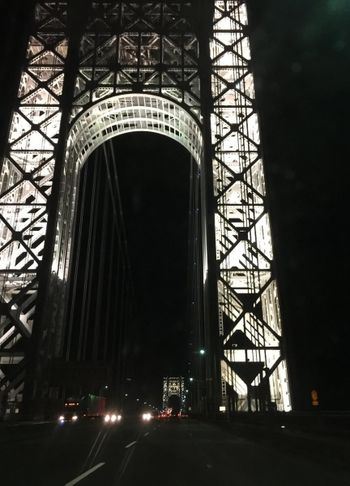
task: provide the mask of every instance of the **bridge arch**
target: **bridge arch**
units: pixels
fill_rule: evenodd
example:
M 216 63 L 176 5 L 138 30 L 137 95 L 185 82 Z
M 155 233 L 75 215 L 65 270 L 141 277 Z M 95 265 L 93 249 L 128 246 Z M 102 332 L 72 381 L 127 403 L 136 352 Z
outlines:
M 80 170 L 91 153 L 99 146 L 108 140 L 122 134 L 138 131 L 151 132 L 169 137 L 186 147 L 199 166 L 202 158 L 203 140 L 201 128 L 197 120 L 184 108 L 175 102 L 164 97 L 143 93 L 129 93 L 106 98 L 92 105 L 81 114 L 72 125 L 68 135 L 65 158 L 65 165 L 62 177 L 57 218 L 55 242 L 51 270 L 52 290 L 52 304 L 56 310 L 50 314 L 55 316 L 54 328 L 60 330 L 62 326 L 67 288 L 66 284 L 69 275 L 76 206 L 78 199 L 79 176 Z M 57 347 L 63 344 L 58 342 Z
M 188 149 L 198 164 L 200 163 L 203 141 L 200 127 L 198 123 L 188 111 L 173 101 L 164 97 L 143 93 L 129 93 L 106 98 L 87 109 L 80 115 L 71 128 L 67 143 L 66 159 L 69 164 L 72 158 L 81 166 L 89 155 L 101 144 L 107 140 L 121 134 L 136 131 L 146 131 L 165 135 L 177 141 Z

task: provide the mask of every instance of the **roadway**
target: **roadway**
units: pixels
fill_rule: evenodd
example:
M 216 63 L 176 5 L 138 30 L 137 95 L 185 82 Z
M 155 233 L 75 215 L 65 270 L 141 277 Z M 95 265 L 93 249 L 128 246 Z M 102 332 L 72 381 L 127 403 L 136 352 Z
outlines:
M 5 486 L 113 486 L 265 486 L 350 486 L 350 463 L 343 438 L 324 441 L 312 435 L 307 438 L 285 429 L 277 432 L 265 430 L 263 434 L 250 426 L 221 423 L 217 424 L 187 419 L 176 420 L 167 422 L 155 421 L 144 423 L 135 418 L 112 426 L 106 426 L 100 421 L 61 425 L 54 423 L 0 423 L 0 483 Z M 339 453 L 332 453 L 344 445 L 344 461 Z

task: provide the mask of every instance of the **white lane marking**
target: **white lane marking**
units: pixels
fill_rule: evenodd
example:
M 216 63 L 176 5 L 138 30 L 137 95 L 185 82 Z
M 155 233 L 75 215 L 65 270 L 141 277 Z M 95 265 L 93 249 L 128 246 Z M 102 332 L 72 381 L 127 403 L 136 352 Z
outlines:
M 137 443 L 137 441 L 134 441 L 125 446 L 125 448 L 129 448 L 130 447 Z
M 84 469 L 90 465 L 91 465 L 93 461 L 89 459 L 92 456 L 95 446 L 97 446 L 99 439 L 102 434 L 102 431 L 99 431 L 91 447 L 88 455 L 85 461 L 82 469 Z
M 145 437 L 149 435 L 149 432 L 146 432 L 144 435 Z
M 96 470 L 101 467 L 105 464 L 105 462 L 101 462 L 84 473 L 80 475 L 68 483 L 67 483 L 63 486 L 72 486 L 76 484 L 87 476 L 89 475 Z

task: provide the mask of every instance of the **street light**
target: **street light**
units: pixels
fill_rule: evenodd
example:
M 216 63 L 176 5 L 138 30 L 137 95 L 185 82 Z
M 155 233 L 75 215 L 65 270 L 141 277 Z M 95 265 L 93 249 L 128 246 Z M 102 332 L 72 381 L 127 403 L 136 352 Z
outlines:
M 205 353 L 205 349 L 201 348 L 203 349 L 200 349 L 199 353 L 202 355 L 206 354 Z

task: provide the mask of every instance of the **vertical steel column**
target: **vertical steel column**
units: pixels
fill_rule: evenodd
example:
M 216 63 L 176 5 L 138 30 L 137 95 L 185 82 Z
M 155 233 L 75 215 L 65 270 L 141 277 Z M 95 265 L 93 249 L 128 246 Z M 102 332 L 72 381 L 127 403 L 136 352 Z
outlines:
M 197 27 L 197 35 L 199 42 L 199 62 L 201 89 L 201 109 L 204 144 L 203 157 L 200 172 L 202 243 L 203 310 L 204 328 L 204 354 L 198 357 L 205 361 L 205 374 L 206 408 L 205 413 L 213 417 L 219 412 L 220 389 L 219 391 L 220 375 L 218 324 L 218 305 L 215 235 L 215 202 L 213 188 L 213 176 L 211 134 L 211 123 L 210 119 L 212 110 L 211 75 L 211 65 L 209 47 L 212 28 L 213 6 L 212 2 L 197 2 L 193 3 L 196 10 L 196 18 L 199 19 Z
M 69 128 L 69 121 L 73 99 L 78 62 L 81 35 L 89 8 L 86 4 L 83 10 L 78 2 L 68 2 L 65 7 L 67 8 L 67 24 L 56 27 L 60 30 L 65 29 L 68 42 L 67 56 L 64 65 L 60 101 L 61 121 L 55 151 L 55 162 L 52 183 L 52 189 L 47 205 L 47 223 L 45 243 L 39 276 L 39 282 L 36 306 L 36 316 L 32 331 L 31 342 L 27 355 L 26 375 L 24 396 L 25 400 L 24 405 L 25 415 L 32 416 L 41 412 L 48 394 L 49 385 L 46 366 L 55 348 L 62 346 L 62 329 L 56 328 L 51 324 L 58 321 L 52 318 L 52 312 L 64 314 L 64 309 L 58 307 L 56 300 L 56 293 L 59 286 L 64 285 L 51 271 L 52 263 L 54 256 L 54 250 L 61 184 L 65 161 L 66 144 Z M 50 33 L 54 38 L 55 29 Z
M 214 0 L 213 37 L 210 47 L 212 80 L 211 85 L 213 98 L 212 123 L 212 141 L 214 153 L 214 187 L 217 207 L 216 220 L 216 245 L 218 268 L 218 297 L 220 321 L 219 331 L 222 339 L 221 364 L 222 392 L 222 408 L 234 403 L 234 409 L 240 411 L 289 410 L 291 406 L 287 372 L 283 352 L 282 332 L 277 287 L 273 270 L 274 263 L 260 143 L 258 118 L 255 108 L 255 92 L 251 65 L 246 6 L 244 0 Z

